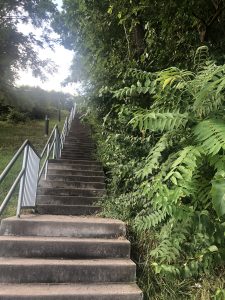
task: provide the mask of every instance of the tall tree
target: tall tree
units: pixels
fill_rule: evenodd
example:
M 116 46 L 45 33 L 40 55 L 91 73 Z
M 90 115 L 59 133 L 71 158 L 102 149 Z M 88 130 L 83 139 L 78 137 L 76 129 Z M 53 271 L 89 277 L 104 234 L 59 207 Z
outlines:
M 14 81 L 17 75 L 18 70 L 27 68 L 28 66 L 32 69 L 35 76 L 41 76 L 43 68 L 46 66 L 46 61 L 39 60 L 35 46 L 44 47 L 46 43 L 51 44 L 49 37 L 49 25 L 56 12 L 56 5 L 50 0 L 35 0 L 31 1 L 27 0 L 5 0 L 0 2 L 0 71 L 1 75 L 0 80 L 0 94 L 1 98 L 6 96 L 8 88 Z M 32 33 L 26 35 L 19 31 L 17 25 L 20 23 L 32 24 L 36 28 L 43 28 L 43 33 L 39 39 Z

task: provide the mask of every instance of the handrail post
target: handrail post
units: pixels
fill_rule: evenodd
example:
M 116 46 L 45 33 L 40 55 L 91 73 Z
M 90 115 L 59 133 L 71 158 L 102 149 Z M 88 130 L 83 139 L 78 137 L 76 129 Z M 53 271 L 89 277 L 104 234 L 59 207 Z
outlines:
M 58 159 L 59 157 L 59 140 L 58 127 L 56 126 L 54 134 L 54 142 L 53 155 L 53 159 Z
M 65 138 L 67 136 L 69 128 L 68 130 L 69 125 L 68 122 L 68 117 L 66 117 L 66 125 Z
M 47 178 L 48 164 L 48 159 L 46 162 L 45 169 L 45 174 L 44 177 L 46 181 Z M 48 143 L 47 150 L 47 158 L 49 155 L 49 151 L 50 147 Z
M 60 157 L 60 135 L 58 127 L 56 127 L 56 158 L 59 159 Z
M 20 215 L 21 207 L 23 199 L 24 194 L 24 190 L 26 175 L 26 171 L 28 158 L 29 148 L 29 144 L 27 144 L 24 150 L 23 160 L 22 167 L 23 171 L 24 169 L 24 173 L 22 177 L 21 176 L 20 184 L 19 193 L 17 209 L 16 215 L 19 219 Z

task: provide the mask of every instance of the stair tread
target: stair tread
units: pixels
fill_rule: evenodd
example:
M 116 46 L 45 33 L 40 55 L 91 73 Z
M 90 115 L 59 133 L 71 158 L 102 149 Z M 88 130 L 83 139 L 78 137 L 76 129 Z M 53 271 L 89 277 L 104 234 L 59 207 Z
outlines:
M 75 181 L 70 180 L 69 181 L 65 181 L 65 183 L 74 184 L 97 184 L 104 185 L 104 183 L 92 181 L 87 181 L 89 182 L 78 180 L 73 180 Z M 54 183 L 52 182 L 56 183 L 60 183 L 61 185 L 62 181 L 64 184 L 64 181 L 60 180 L 50 179 L 44 180 L 46 179 L 43 179 L 38 182 L 40 183 L 49 183 L 47 182 Z
M 39 258 L 28 258 L 0 257 L 0 267 L 5 265 L 9 265 L 20 266 L 20 265 L 27 266 L 37 266 L 42 265 L 49 266 L 47 265 L 56 266 L 64 265 L 69 266 L 86 266 L 90 267 L 103 266 L 112 266 L 116 267 L 121 266 L 131 266 L 131 267 L 135 266 L 135 264 L 131 259 L 127 258 L 109 258 L 101 259 L 103 258 L 87 259 L 71 259 Z
M 89 160 L 85 159 L 81 160 L 82 159 L 74 159 L 68 158 L 70 159 L 61 159 L 57 160 L 51 159 L 49 161 L 50 164 L 56 163 L 63 164 L 79 164 L 86 163 L 88 165 L 90 162 L 90 165 L 94 165 L 101 166 L 101 163 L 93 159 L 94 160 Z
M 28 222 L 60 222 L 79 223 L 83 223 L 110 224 L 119 224 L 124 225 L 124 222 L 121 221 L 116 219 L 103 218 L 99 217 L 91 216 L 72 216 L 56 215 L 58 216 L 52 215 L 21 215 L 19 219 L 16 217 L 10 217 L 3 220 L 1 221 L 4 222 L 8 221 L 21 222 L 25 221 Z
M 15 295 L 15 297 L 19 295 L 32 296 L 39 295 L 43 296 L 46 295 L 56 295 L 54 296 L 63 295 L 61 296 L 68 295 L 91 295 L 99 294 L 102 295 L 108 294 L 112 295 L 133 294 L 140 294 L 141 292 L 137 285 L 134 283 L 127 283 L 123 284 L 119 283 L 115 283 L 93 284 L 78 283 L 76 284 L 0 284 L 0 295 Z
M 16 241 L 21 242 L 25 241 L 42 242 L 63 242 L 82 243 L 86 244 L 93 243 L 100 243 L 109 244 L 113 243 L 120 244 L 130 244 L 130 243 L 125 237 L 115 238 L 117 239 L 89 238 L 85 238 L 65 237 L 50 237 L 30 236 L 6 236 L 2 235 L 1 237 L 0 235 L 0 241 Z

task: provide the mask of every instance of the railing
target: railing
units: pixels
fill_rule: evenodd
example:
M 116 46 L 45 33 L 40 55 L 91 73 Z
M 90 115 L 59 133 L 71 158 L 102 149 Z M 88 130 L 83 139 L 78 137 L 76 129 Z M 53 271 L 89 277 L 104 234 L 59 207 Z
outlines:
M 59 130 L 57 125 L 55 125 L 41 154 L 39 155 L 32 144 L 27 139 L 21 146 L 12 159 L 6 167 L 0 176 L 0 185 L 9 173 L 23 153 L 23 160 L 21 169 L 15 180 L 9 190 L 7 194 L 0 207 L 0 216 L 2 215 L 10 201 L 17 187 L 19 186 L 19 191 L 16 215 L 18 217 L 20 217 L 20 213 L 22 208 L 35 208 L 36 202 L 36 195 L 38 183 L 44 172 L 44 180 L 47 176 L 48 166 L 48 161 L 51 155 L 53 159 L 57 159 L 61 157 L 61 152 L 63 148 L 63 145 L 71 127 L 72 122 L 74 118 L 76 111 L 76 105 L 74 105 L 68 117 L 66 117 L 61 134 Z

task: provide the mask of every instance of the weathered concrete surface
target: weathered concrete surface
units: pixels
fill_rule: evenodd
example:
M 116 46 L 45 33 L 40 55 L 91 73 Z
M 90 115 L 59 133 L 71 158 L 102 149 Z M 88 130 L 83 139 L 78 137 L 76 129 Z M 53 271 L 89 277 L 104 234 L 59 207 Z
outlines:
M 4 258 L 0 258 L 0 283 L 72 283 L 93 282 L 97 283 L 110 282 L 135 282 L 135 264 L 129 259 L 95 259 L 93 260 L 89 259 L 81 260 L 77 259 L 73 260 L 69 259 L 57 259 L 13 258 Z
M 37 199 L 37 210 L 40 214 L 32 215 L 24 215 L 19 219 L 14 217 L 3 220 L 0 229 L 0 300 L 23 300 L 27 299 L 44 300 L 52 299 L 59 300 L 142 300 L 142 293 L 135 283 L 136 277 L 136 266 L 130 259 L 130 243 L 125 239 L 126 231 L 125 225 L 122 221 L 90 216 L 99 211 L 98 202 L 99 198 L 105 194 L 105 183 L 103 170 L 101 164 L 96 161 L 94 153 L 95 147 L 90 138 L 90 130 L 80 123 L 77 117 L 73 122 L 71 132 L 67 138 L 62 153 L 62 160 L 50 160 L 47 179 L 45 182 L 42 178 L 38 188 Z
M 124 236 L 126 231 L 125 224 L 121 221 L 109 219 L 93 217 L 60 216 L 58 215 L 24 215 L 19 219 L 15 217 L 8 218 L 3 220 L 1 226 L 0 231 L 0 235 L 34 236 L 70 237 L 83 238 L 114 238 Z
M 91 259 L 98 258 L 129 258 L 130 252 L 130 243 L 125 239 L 100 239 L 96 238 L 92 239 L 78 238 L 52 237 L 45 237 L 11 236 L 0 236 L 0 257 L 13 257 L 36 258 L 60 258 L 81 259 L 87 258 Z
M 25 284 L 15 285 L 17 284 L 9 285 L 0 285 L 0 299 L 9 300 L 23 300 L 27 299 L 42 300 L 95 300 L 142 300 L 141 290 L 134 284 L 114 284 L 110 283 L 104 284 L 84 284 L 62 284 L 58 285 L 54 284 L 49 285 L 45 284 L 31 284 L 23 285 Z

